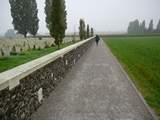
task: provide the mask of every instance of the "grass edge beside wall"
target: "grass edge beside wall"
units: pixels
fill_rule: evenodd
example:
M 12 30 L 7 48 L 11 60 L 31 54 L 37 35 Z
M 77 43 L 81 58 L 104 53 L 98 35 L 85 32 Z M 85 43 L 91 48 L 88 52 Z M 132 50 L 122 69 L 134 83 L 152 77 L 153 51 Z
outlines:
M 156 37 L 151 36 L 153 37 L 107 37 L 103 38 L 104 41 L 107 45 L 111 51 L 118 60 L 122 66 L 129 75 L 138 89 L 140 91 L 147 102 L 156 112 L 159 117 L 160 115 L 160 86 L 160 68 L 157 67 L 160 65 L 160 56 L 158 57 L 159 52 L 160 54 L 160 37 L 154 36 Z

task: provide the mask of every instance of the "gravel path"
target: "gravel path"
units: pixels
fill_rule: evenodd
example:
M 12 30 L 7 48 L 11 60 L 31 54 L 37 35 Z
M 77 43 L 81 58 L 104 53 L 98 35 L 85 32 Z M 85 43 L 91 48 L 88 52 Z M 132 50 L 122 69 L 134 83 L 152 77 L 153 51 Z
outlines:
M 93 45 L 79 61 L 66 76 L 64 80 L 60 83 L 54 92 L 52 92 L 50 96 L 38 110 L 32 116 L 32 120 L 154 120 L 146 107 L 143 103 L 136 91 L 129 80 L 120 67 L 115 59 L 114 59 L 109 50 L 105 45 L 102 40 L 99 45 L 100 46 Z

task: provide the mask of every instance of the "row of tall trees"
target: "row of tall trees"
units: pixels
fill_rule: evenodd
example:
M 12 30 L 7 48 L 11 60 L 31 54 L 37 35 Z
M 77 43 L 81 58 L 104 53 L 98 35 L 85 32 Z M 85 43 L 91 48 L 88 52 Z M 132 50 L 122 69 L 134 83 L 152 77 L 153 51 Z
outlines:
M 153 20 L 150 21 L 149 26 L 147 29 L 145 20 L 141 22 L 143 23 L 140 23 L 138 19 L 135 20 L 129 23 L 128 30 L 128 34 L 149 34 L 156 33 L 160 33 L 160 19 L 159 21 L 156 28 L 154 30 L 153 24 Z
M 31 34 L 34 36 L 37 34 L 39 27 L 38 11 L 37 6 L 36 0 L 9 0 L 9 1 L 11 8 L 11 15 L 13 19 L 13 21 L 14 29 L 20 34 L 24 35 L 25 38 L 29 32 Z M 50 33 L 51 36 L 55 38 L 55 44 L 59 46 L 57 47 L 60 48 L 60 44 L 62 43 L 63 39 L 65 36 L 65 31 L 67 28 L 66 16 L 67 16 L 65 1 L 66 0 L 47 0 L 45 1 L 46 7 L 45 5 L 46 20 L 47 28 L 49 29 Z
M 13 20 L 14 29 L 20 34 L 23 34 L 25 38 L 26 37 L 28 33 L 29 33 L 35 36 L 36 35 L 39 28 L 39 24 L 38 26 L 39 21 L 38 16 L 38 12 L 36 0 L 9 0 L 11 8 L 11 13 Z M 55 38 L 55 44 L 59 46 L 57 47 L 60 48 L 60 44 L 62 44 L 63 40 L 63 39 L 65 36 L 65 32 L 67 28 L 67 13 L 66 9 L 65 0 L 45 0 L 45 4 L 46 4 L 45 8 L 46 18 L 46 23 L 48 29 L 49 29 L 51 37 Z M 94 35 L 94 32 L 92 27 L 90 30 L 90 27 L 87 23 L 87 28 L 85 22 L 83 19 L 80 19 L 79 35 L 81 40 L 88 38 Z
M 79 29 L 79 35 L 81 40 L 86 39 L 90 37 L 94 36 L 94 31 L 92 27 L 91 30 L 89 24 L 87 24 L 87 29 L 86 26 L 85 21 L 82 19 L 80 19 L 79 24 L 80 24 Z
M 38 12 L 36 0 L 9 0 L 9 1 L 11 8 L 11 15 L 13 19 L 13 22 L 12 22 L 14 26 L 14 28 L 19 34 L 23 34 L 25 38 L 27 35 L 27 33 L 29 33 L 35 36 L 36 35 L 39 28 L 38 24 L 39 22 L 38 16 Z

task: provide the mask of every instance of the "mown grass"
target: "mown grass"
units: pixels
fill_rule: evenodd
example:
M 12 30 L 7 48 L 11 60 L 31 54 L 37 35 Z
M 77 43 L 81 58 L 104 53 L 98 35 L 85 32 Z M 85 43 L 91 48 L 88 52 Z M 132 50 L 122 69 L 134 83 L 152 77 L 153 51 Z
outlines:
M 153 37 L 106 37 L 104 40 L 110 48 L 113 53 L 117 58 L 133 80 L 137 87 L 140 91 L 148 103 L 157 113 L 160 117 L 160 37 L 156 36 L 151 36 Z
M 53 52 L 57 50 L 57 46 L 53 47 L 52 47 L 39 50 L 31 50 L 27 51 L 22 54 L 18 55 L 11 55 L 10 57 L 6 58 L 4 58 L 0 59 L 0 72 L 4 72 L 5 71 L 13 68 L 22 64 L 26 63 L 30 61 L 41 57 L 48 54 Z M 66 47 L 74 43 L 70 42 L 69 43 L 65 43 L 61 45 L 61 49 L 62 48 Z

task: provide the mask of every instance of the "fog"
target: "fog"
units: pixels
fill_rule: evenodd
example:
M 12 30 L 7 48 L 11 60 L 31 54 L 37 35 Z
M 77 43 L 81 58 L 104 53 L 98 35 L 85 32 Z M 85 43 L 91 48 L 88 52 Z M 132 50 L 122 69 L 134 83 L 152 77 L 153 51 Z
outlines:
M 135 19 L 139 19 L 141 21 L 145 19 L 147 24 L 149 23 L 150 19 L 154 19 L 154 25 L 155 27 L 157 23 L 160 18 L 160 9 L 159 4 L 160 6 L 160 0 L 66 0 L 67 11 L 68 15 L 67 14 L 68 27 L 67 32 L 73 32 L 75 26 L 77 32 L 78 31 L 79 19 L 81 18 L 85 19 L 86 23 L 88 23 L 98 32 L 124 32 L 127 30 L 128 24 L 131 21 Z M 10 8 L 9 1 L 7 0 L 0 0 L 0 33 L 1 35 L 5 33 L 7 29 L 13 28 L 12 22 L 12 18 L 10 12 Z M 45 0 L 37 0 L 37 1 L 39 12 L 38 16 L 39 16 L 40 21 L 39 25 L 40 29 L 39 28 L 39 33 L 42 34 L 48 33 L 45 22 L 45 16 L 44 9 L 45 3 L 44 5 Z

